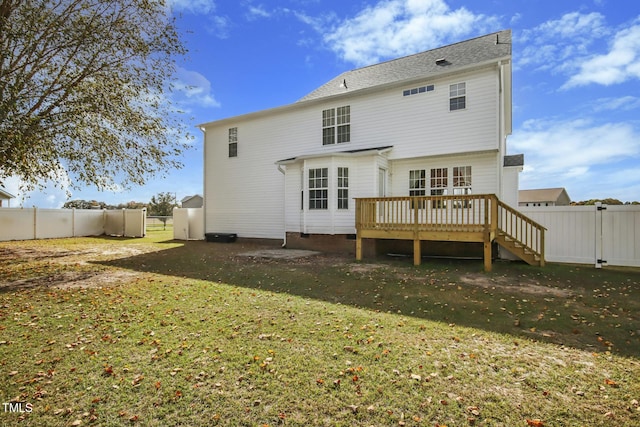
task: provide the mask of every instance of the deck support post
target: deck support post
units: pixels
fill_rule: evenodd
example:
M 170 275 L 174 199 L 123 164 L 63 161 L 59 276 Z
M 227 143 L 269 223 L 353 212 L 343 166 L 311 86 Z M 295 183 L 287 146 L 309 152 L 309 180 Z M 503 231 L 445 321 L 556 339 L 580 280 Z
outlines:
M 417 266 L 421 265 L 421 242 L 419 238 L 414 238 L 413 244 L 414 262 L 414 266 Z
M 491 240 L 490 236 L 491 236 L 490 232 L 485 232 L 484 241 L 484 268 L 485 272 L 492 272 L 492 247 Z
M 357 261 L 361 261 L 362 259 L 362 239 L 359 232 L 358 232 L 356 236 L 356 259 Z

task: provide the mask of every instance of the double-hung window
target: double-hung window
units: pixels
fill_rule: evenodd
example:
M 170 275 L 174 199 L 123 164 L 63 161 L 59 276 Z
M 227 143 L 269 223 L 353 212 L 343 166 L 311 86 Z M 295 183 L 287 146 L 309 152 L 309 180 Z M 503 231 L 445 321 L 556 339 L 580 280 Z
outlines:
M 328 209 L 328 168 L 317 168 L 315 169 L 309 169 L 309 210 Z
M 345 167 L 338 167 L 337 188 L 337 209 L 349 209 L 349 169 Z
M 422 169 L 423 170 L 409 170 L 409 196 L 426 196 L 426 170 Z M 422 201 L 415 205 L 414 206 L 413 201 L 411 207 L 420 209 L 424 208 L 424 202 Z
M 448 168 L 432 168 L 430 172 L 430 195 L 435 196 L 441 196 L 447 194 L 448 181 Z M 433 208 L 445 208 L 446 204 L 444 201 L 440 200 L 433 203 Z
M 450 85 L 450 111 L 465 109 L 466 107 L 466 83 L 462 82 L 464 83 L 459 83 Z
M 350 142 L 350 106 L 344 106 L 342 107 L 334 108 L 323 110 L 322 115 L 322 129 L 323 133 L 322 140 L 323 145 L 329 145 Z
M 409 196 L 426 196 L 426 170 L 410 170 L 409 175 Z
M 228 157 L 237 157 L 238 155 L 238 131 L 237 127 L 233 127 L 235 128 L 230 128 L 228 131 Z
M 472 183 L 471 176 L 471 166 L 462 166 L 458 167 L 453 167 L 453 195 L 467 195 L 471 194 L 471 189 Z M 465 200 L 457 202 L 457 207 L 470 208 L 470 200 Z

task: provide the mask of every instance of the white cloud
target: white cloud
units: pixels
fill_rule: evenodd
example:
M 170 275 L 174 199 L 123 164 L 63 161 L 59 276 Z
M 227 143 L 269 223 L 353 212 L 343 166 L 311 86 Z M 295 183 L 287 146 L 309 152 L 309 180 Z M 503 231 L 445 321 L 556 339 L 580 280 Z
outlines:
M 463 7 L 453 10 L 442 0 L 385 0 L 364 9 L 357 16 L 343 21 L 336 25 L 327 26 L 328 20 L 323 18 L 322 23 L 315 19 L 304 16 L 298 17 L 320 31 L 329 47 L 347 61 L 360 65 L 365 65 L 378 62 L 382 59 L 407 55 L 442 45 L 474 32 L 482 33 L 496 25 L 497 18 L 474 14 Z
M 227 39 L 230 35 L 231 25 L 232 27 L 232 21 L 226 16 L 211 16 L 209 20 L 210 20 L 210 24 L 206 28 L 207 32 L 221 39 Z
M 640 132 L 629 123 L 609 123 L 597 125 L 587 120 L 558 121 L 533 120 L 525 123 L 521 129 L 515 130 L 509 141 L 510 152 L 524 152 L 527 165 L 523 174 L 523 180 L 552 187 L 563 186 L 563 181 L 574 180 L 579 177 L 588 178 L 595 167 L 611 165 L 640 155 Z
M 604 111 L 631 111 L 636 109 L 640 109 L 640 98 L 630 95 L 629 96 L 606 98 L 600 98 L 587 105 L 589 111 L 601 112 Z
M 572 76 L 563 88 L 568 88 L 586 85 L 594 83 L 607 86 L 620 83 L 633 79 L 640 79 L 640 25 L 635 25 L 620 31 L 615 35 L 612 44 L 608 53 L 600 55 L 593 56 L 586 60 L 580 65 L 578 73 Z
M 532 29 L 524 30 L 514 38 L 514 42 L 519 45 L 517 49 L 520 53 L 516 58 L 516 68 L 533 67 L 540 70 L 563 71 L 575 70 L 579 63 L 575 62 L 588 55 L 589 49 L 595 41 L 607 35 L 610 31 L 606 26 L 605 17 L 597 12 L 586 14 L 576 12 L 564 14 L 560 19 L 548 21 Z
M 3 187 L 10 193 L 17 197 L 11 200 L 11 207 L 28 207 L 33 206 L 41 208 L 61 208 L 67 199 L 72 194 L 71 187 L 71 181 L 66 171 L 61 168 L 57 168 L 49 173 L 49 179 L 41 183 L 41 187 L 31 191 L 23 189 L 25 184 L 19 177 L 15 176 L 9 177 L 3 181 Z
M 216 2 L 213 0 L 168 0 L 167 4 L 172 10 L 177 11 L 184 11 L 196 14 L 207 14 L 216 10 Z
M 192 105 L 196 105 L 202 107 L 220 107 L 220 103 L 217 101 L 212 93 L 211 83 L 202 74 L 179 67 L 177 75 L 178 80 L 174 85 L 174 89 L 180 103 L 187 106 Z
M 262 5 L 256 6 L 252 6 L 252 5 L 248 7 L 247 19 L 251 21 L 262 18 L 269 18 L 272 16 L 272 12 L 267 11 Z

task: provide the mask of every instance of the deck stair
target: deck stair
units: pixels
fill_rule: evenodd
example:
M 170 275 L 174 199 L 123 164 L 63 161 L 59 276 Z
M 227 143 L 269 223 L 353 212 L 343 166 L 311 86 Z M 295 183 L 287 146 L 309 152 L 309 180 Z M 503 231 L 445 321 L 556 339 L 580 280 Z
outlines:
M 491 248 L 494 241 L 529 264 L 544 267 L 544 236 L 545 228 L 520 212 L 499 200 L 496 195 L 452 195 L 448 196 L 424 196 L 356 198 L 356 259 L 362 259 L 362 238 L 414 240 L 414 264 L 419 265 L 421 261 L 420 241 L 443 241 L 480 242 L 484 243 L 484 263 L 486 271 L 490 271 L 492 257 Z
M 529 218 L 525 215 L 497 199 L 498 219 L 497 228 L 495 238 L 495 242 L 530 265 L 539 266 L 543 267 L 545 263 L 544 256 L 544 233 L 547 229 Z

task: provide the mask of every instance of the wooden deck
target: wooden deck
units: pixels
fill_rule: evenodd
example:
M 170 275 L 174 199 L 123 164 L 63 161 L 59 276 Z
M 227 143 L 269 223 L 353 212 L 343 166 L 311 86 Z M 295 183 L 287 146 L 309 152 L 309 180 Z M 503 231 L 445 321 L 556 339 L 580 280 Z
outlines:
M 483 242 L 484 246 L 484 264 L 486 272 L 491 270 L 491 245 L 495 241 L 530 264 L 544 266 L 544 227 L 503 203 L 494 195 L 454 195 L 450 196 L 384 197 L 356 198 L 356 259 L 362 260 L 362 238 L 414 240 L 414 265 L 421 264 L 421 241 Z

